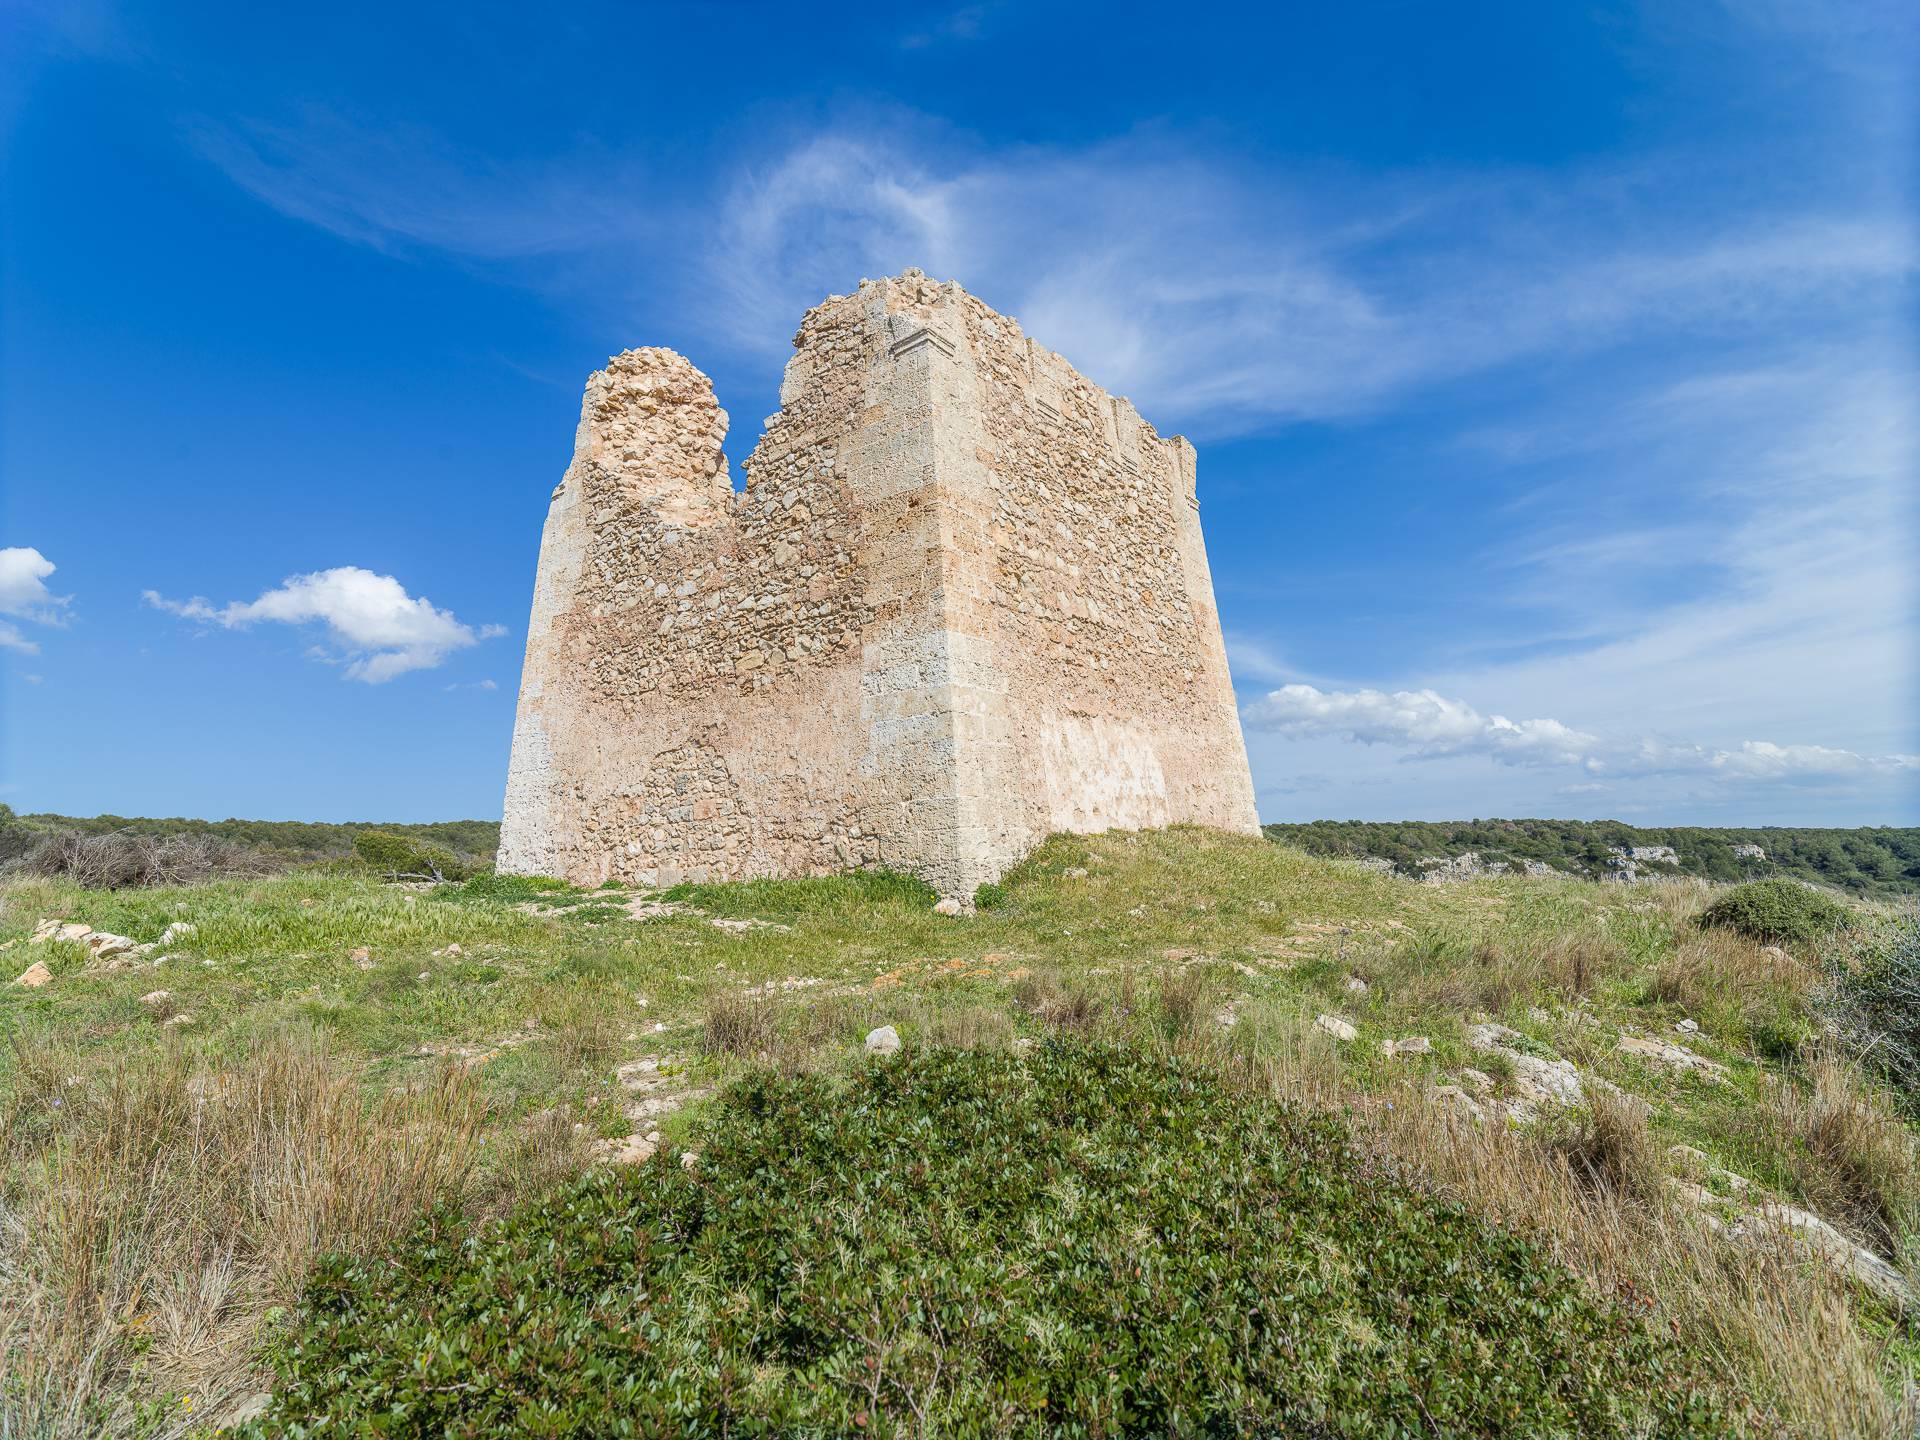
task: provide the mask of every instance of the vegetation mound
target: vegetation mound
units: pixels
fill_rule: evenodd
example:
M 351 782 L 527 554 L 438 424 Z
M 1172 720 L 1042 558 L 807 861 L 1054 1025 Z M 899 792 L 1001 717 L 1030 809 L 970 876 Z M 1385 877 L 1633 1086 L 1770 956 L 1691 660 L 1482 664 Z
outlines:
M 271 1433 L 487 1435 L 686 1434 L 1724 1434 L 1683 1353 L 1627 1315 L 1605 1307 L 1526 1241 L 1415 1190 L 1352 1147 L 1339 1125 L 1224 1086 L 1213 1071 L 1132 1051 L 1052 1042 L 1023 1056 L 938 1049 L 870 1065 L 843 1080 L 754 1074 L 729 1091 L 694 1165 L 662 1151 L 640 1170 L 600 1176 L 482 1227 L 442 1214 L 385 1259 L 329 1262 L 308 1289 L 301 1329 L 284 1349 Z
M 1703 926 L 1733 930 L 1752 939 L 1776 943 L 1810 942 L 1847 926 L 1851 913 L 1837 901 L 1794 880 L 1774 879 L 1739 885 L 1724 893 L 1703 911 L 1699 920 Z

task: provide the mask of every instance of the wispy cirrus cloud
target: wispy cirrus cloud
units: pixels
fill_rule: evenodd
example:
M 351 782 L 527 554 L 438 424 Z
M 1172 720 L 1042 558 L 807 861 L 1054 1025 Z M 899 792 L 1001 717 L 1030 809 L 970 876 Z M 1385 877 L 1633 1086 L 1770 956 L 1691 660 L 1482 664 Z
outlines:
M 650 306 L 678 306 L 737 354 L 778 358 L 804 309 L 860 279 L 913 266 L 962 281 L 1107 386 L 1187 428 L 1217 435 L 1279 422 L 1368 414 L 1410 392 L 1538 355 L 1565 356 L 1637 337 L 1705 327 L 1749 332 L 1899 283 L 1914 273 L 1920 244 L 1904 207 L 1746 202 L 1707 221 L 1650 223 L 1639 192 L 1686 183 L 1651 161 L 1644 175 L 1440 171 L 1384 177 L 1248 166 L 1189 136 L 1153 129 L 1083 146 L 976 147 L 910 110 L 860 114 L 806 129 L 719 173 L 716 190 L 680 195 L 647 186 L 644 166 L 617 155 L 571 153 L 515 169 L 413 127 L 365 124 L 312 106 L 280 119 L 198 119 L 187 131 L 196 149 L 242 187 L 286 214 L 379 249 L 435 248 L 579 292 L 600 308 L 644 259 Z M 686 248 L 689 225 L 712 239 Z
M 506 632 L 497 624 L 475 627 L 459 622 L 451 612 L 435 607 L 424 597 L 412 597 L 395 578 L 350 565 L 293 577 L 252 601 L 216 606 L 200 596 L 179 602 L 148 589 L 142 596 L 147 604 L 180 617 L 236 630 L 264 622 L 323 626 L 332 646 L 309 649 L 309 658 L 345 665 L 344 677 L 370 684 L 381 684 L 411 671 L 437 667 L 454 653 Z

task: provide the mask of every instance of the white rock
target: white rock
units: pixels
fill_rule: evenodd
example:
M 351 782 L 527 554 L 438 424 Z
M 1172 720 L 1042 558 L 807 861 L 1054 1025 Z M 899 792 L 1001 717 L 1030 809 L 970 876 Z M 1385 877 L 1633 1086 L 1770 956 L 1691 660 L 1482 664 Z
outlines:
M 102 959 L 131 954 L 138 950 L 138 944 L 129 937 L 111 934 L 106 932 L 92 931 L 84 937 L 84 942 L 96 958 Z
M 1383 1053 L 1390 1058 L 1405 1055 L 1424 1055 L 1432 1053 L 1432 1046 L 1428 1037 L 1416 1036 L 1399 1040 L 1387 1039 L 1382 1042 Z
M 190 1014 L 180 1013 L 172 1016 L 162 1023 L 166 1028 L 180 1028 L 193 1024 L 193 1018 Z
M 636 1165 L 643 1163 L 656 1152 L 658 1141 L 656 1132 L 653 1138 L 632 1134 L 617 1138 L 605 1138 L 595 1141 L 589 1148 L 589 1155 L 596 1161 L 613 1164 Z
M 1837 1266 L 1901 1310 L 1914 1307 L 1916 1296 L 1899 1271 L 1877 1254 L 1857 1244 L 1815 1214 L 1781 1203 L 1768 1201 L 1755 1209 L 1754 1228 L 1771 1231 L 1795 1240 L 1803 1248 Z
M 957 916 L 963 913 L 961 902 L 955 899 L 949 898 L 938 901 L 933 907 L 934 913 L 944 916 L 951 917 Z
M 1365 980 L 1357 976 L 1348 976 L 1343 983 L 1344 990 L 1351 994 L 1363 996 L 1369 992 L 1370 986 Z
M 1485 1120 L 1485 1113 L 1480 1104 L 1457 1085 L 1441 1085 L 1433 1088 L 1429 1093 L 1433 1100 L 1468 1119 L 1478 1122 Z
M 28 943 L 71 943 L 83 941 L 92 933 L 91 926 L 76 922 L 62 922 L 56 919 L 43 919 L 36 927 Z
M 162 933 L 157 943 L 163 946 L 194 935 L 198 928 L 190 922 L 176 920 L 170 923 Z
M 1699 1022 L 1687 1017 L 1677 1022 L 1674 1028 L 1678 1033 L 1687 1034 L 1697 1034 L 1700 1030 Z
M 162 989 L 149 992 L 141 997 L 141 1003 L 151 1008 L 157 1008 L 166 1004 L 172 999 L 171 992 Z
M 448 944 L 443 953 L 449 958 L 457 958 L 464 954 L 462 947 L 458 943 Z
M 1729 1073 L 1725 1067 L 1683 1047 L 1663 1040 L 1638 1037 L 1624 1034 L 1618 1040 L 1618 1049 L 1623 1053 L 1681 1071 L 1695 1073 L 1713 1083 L 1723 1082 Z
M 1326 1014 L 1320 1014 L 1315 1020 L 1315 1028 L 1342 1042 L 1350 1042 L 1358 1036 L 1356 1027 L 1342 1018 Z
M 53 977 L 51 972 L 44 962 L 36 961 L 14 980 L 15 985 L 28 988 L 36 988 L 50 983 Z
M 901 1041 L 896 1029 L 889 1024 L 872 1030 L 865 1038 L 865 1048 L 868 1053 L 881 1054 L 890 1054 L 900 1049 Z

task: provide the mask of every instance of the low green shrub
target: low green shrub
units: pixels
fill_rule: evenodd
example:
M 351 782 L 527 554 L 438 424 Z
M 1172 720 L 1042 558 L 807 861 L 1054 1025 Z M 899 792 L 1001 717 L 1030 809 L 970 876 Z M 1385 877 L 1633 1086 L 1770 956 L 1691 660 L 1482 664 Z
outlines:
M 413 878 L 446 881 L 464 880 L 472 874 L 473 867 L 451 852 L 425 841 L 383 830 L 365 830 L 354 836 L 353 848 L 357 857 L 370 868 L 389 878 Z
M 1709 905 L 1699 919 L 1703 926 L 1731 929 L 1752 939 L 1776 943 L 1809 942 L 1846 926 L 1852 917 L 1848 909 L 1825 894 L 1792 880 L 1770 879 L 1734 886 Z
M 606 1172 L 485 1226 L 442 1213 L 381 1260 L 331 1260 L 319 1270 L 279 1359 L 273 1406 L 255 1433 L 488 1436 L 685 1435 L 1725 1435 L 1730 1425 L 1692 1358 L 1638 1320 L 1600 1302 L 1532 1245 L 1406 1183 L 1353 1148 L 1338 1122 L 1227 1088 L 1202 1069 L 1134 1052 L 1058 1043 L 1018 1056 L 981 1051 L 909 1051 L 844 1078 L 755 1074 L 725 1094 L 696 1165 L 663 1151 L 638 1170 Z

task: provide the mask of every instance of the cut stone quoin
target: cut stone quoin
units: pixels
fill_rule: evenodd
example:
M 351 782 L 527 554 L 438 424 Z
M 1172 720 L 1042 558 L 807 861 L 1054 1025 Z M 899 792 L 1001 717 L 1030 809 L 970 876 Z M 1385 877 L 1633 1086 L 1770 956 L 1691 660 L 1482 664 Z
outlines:
M 510 765 L 499 863 L 502 873 L 553 875 L 585 885 L 817 874 L 877 863 L 919 875 L 960 906 L 1048 834 L 1195 823 L 1252 835 L 1259 829 L 1199 523 L 1192 445 L 1168 438 L 961 288 L 910 270 L 809 310 L 741 494 L 732 491 L 721 446 L 728 424 L 705 375 L 669 349 L 628 350 L 588 380 L 573 460 L 554 495 L 543 537 Z

